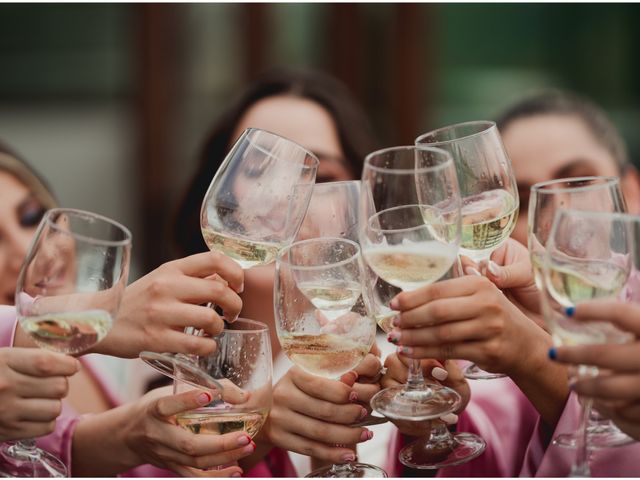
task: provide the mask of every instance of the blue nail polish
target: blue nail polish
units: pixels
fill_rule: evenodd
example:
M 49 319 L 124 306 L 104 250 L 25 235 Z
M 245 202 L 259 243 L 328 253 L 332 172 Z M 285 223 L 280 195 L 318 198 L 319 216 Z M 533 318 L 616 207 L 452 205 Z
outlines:
M 575 307 L 571 306 L 565 308 L 565 312 L 566 316 L 571 317 L 574 315 L 575 311 Z
M 551 347 L 548 352 L 548 355 L 550 359 L 555 360 L 557 356 L 557 352 L 555 347 Z

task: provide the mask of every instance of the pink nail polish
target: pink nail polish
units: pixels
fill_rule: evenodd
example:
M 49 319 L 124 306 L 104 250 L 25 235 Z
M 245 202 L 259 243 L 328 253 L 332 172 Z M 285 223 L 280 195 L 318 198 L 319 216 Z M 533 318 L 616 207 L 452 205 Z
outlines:
M 355 454 L 352 452 L 350 452 L 342 455 L 341 460 L 345 463 L 351 462 L 355 461 Z
M 361 438 L 360 436 L 361 441 L 367 441 L 373 438 L 373 432 L 369 430 L 365 429 L 364 429 L 361 434 Z
M 391 343 L 396 344 L 399 342 L 401 335 L 399 331 L 395 329 L 388 333 L 387 340 Z
M 243 474 L 239 472 L 235 472 L 230 476 L 236 478 L 240 478 L 242 475 Z
M 393 326 L 397 327 L 399 326 L 401 321 L 400 319 L 400 315 L 397 315 L 393 317 L 392 322 Z
M 204 392 L 199 395 L 198 394 L 197 400 L 200 405 L 205 405 L 209 404 L 212 400 L 212 395 L 208 392 Z
M 391 300 L 389 305 L 391 309 L 396 310 L 400 309 L 399 308 L 399 303 L 397 299 L 395 298 Z
M 357 392 L 353 391 L 349 394 L 349 398 L 350 402 L 354 403 L 357 402 L 358 398 L 358 396 Z
M 414 350 L 412 347 L 403 346 L 399 346 L 397 349 L 397 353 L 408 355 L 412 354 Z
M 368 410 L 366 408 L 362 408 L 361 412 L 360 413 L 359 420 L 362 420 L 368 416 Z

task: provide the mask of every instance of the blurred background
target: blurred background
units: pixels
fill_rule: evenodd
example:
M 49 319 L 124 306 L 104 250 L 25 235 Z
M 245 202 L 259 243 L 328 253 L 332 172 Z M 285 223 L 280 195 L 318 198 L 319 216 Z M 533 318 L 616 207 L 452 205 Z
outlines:
M 0 137 L 21 152 L 49 180 L 62 204 L 99 212 L 124 222 L 133 229 L 135 273 L 144 273 L 172 256 L 165 236 L 178 200 L 194 169 L 205 136 L 219 115 L 251 79 L 268 67 L 285 65 L 322 69 L 342 79 L 365 106 L 383 145 L 410 144 L 419 133 L 450 123 L 476 119 L 493 119 L 504 107 L 529 92 L 556 86 L 586 95 L 606 109 L 625 136 L 635 163 L 640 161 L 640 51 L 640 5 L 467 4 L 89 4 L 0 5 Z

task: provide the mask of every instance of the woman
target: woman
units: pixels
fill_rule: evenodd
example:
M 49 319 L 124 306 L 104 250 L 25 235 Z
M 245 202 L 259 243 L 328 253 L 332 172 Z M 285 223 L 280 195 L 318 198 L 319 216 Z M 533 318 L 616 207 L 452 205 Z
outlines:
M 74 398 L 82 402 L 64 406 L 54 433 L 39 440 L 40 445 L 62 457 L 75 475 L 113 475 L 145 462 L 182 472 L 189 466 L 215 466 L 247 455 L 256 448 L 245 434 L 236 433 L 206 442 L 170 423 L 173 414 L 202 404 L 201 392 L 193 391 L 181 396 L 166 396 L 159 398 L 155 392 L 136 402 L 89 417 L 78 417 L 73 408 L 78 404 L 101 412 L 112 397 L 96 371 L 85 368 L 79 370 L 86 375 L 70 387 L 82 391 Z M 127 287 L 117 321 L 107 338 L 95 347 L 95 352 L 123 357 L 135 357 L 142 349 L 208 353 L 216 346 L 212 340 L 181 334 L 185 325 L 199 325 L 214 335 L 222 329 L 222 321 L 214 311 L 196 304 L 213 300 L 222 305 L 230 317 L 239 314 L 241 302 L 236 293 L 244 282 L 242 272 L 234 262 L 221 255 L 206 253 L 168 263 Z M 70 357 L 29 348 L 3 348 L 0 355 L 4 362 L 0 368 L 0 381 L 4 386 L 4 399 L 13 407 L 0 414 L 0 430 L 12 427 L 13 434 L 5 430 L 4 439 L 16 439 L 42 435 L 51 431 L 60 412 L 59 400 L 67 394 L 67 377 L 78 371 L 78 362 Z M 0 262 L 0 285 L 4 303 L 12 303 L 19 269 L 37 225 L 45 210 L 55 205 L 55 200 L 41 179 L 9 148 L 3 145 L 0 149 Z M 2 346 L 33 347 L 31 340 L 16 324 L 15 308 L 2 307 Z M 118 429 L 123 435 L 103 435 L 119 423 L 128 427 Z M 147 468 L 138 473 L 145 475 L 163 475 L 161 470 Z M 240 474 L 237 466 L 219 471 L 221 475 Z M 229 285 L 223 285 L 210 277 L 216 274 L 226 279 Z M 20 395 L 29 395 L 33 401 L 13 401 Z M 96 407 L 90 403 L 98 396 L 104 405 Z M 41 405 L 39 413 L 33 410 L 34 401 Z M 49 378 L 32 378 L 38 375 Z

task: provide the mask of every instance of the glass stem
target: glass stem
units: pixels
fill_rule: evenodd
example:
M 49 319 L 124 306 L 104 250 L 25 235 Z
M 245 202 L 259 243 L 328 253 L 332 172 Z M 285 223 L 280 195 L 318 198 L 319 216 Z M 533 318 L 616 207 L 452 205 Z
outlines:
M 591 412 L 592 403 L 593 403 L 592 399 L 585 399 L 582 408 L 576 446 L 576 459 L 574 464 L 571 469 L 570 477 L 590 477 L 591 475 L 589 464 L 588 445 L 588 425 Z
M 424 389 L 425 384 L 420 362 L 419 360 L 413 360 L 410 367 L 406 387 L 407 390 L 419 390 Z
M 447 426 L 444 422 L 436 420 L 432 422 L 431 426 L 431 430 L 429 435 L 425 443 L 437 449 L 443 449 L 453 447 L 454 439 L 449 430 Z
M 39 451 L 36 445 L 36 439 L 24 439 L 19 441 L 14 442 L 9 446 L 8 450 L 10 455 L 21 460 L 36 461 L 40 458 Z
M 329 471 L 332 477 L 337 478 L 349 478 L 353 476 L 352 474 L 356 469 L 352 463 L 347 463 L 343 464 L 333 464 Z

